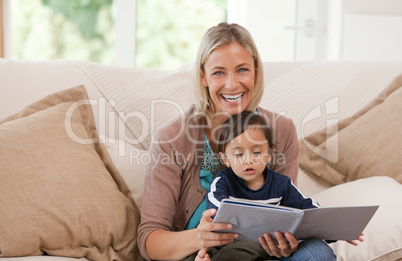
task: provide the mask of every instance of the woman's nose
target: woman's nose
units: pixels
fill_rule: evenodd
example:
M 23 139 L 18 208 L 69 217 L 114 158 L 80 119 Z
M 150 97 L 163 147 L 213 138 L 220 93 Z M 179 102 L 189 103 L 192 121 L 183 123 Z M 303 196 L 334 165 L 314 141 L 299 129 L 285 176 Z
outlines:
M 229 73 L 229 74 L 226 80 L 226 86 L 224 86 L 228 89 L 233 89 L 233 90 L 238 88 L 238 80 L 235 74 L 233 73 Z

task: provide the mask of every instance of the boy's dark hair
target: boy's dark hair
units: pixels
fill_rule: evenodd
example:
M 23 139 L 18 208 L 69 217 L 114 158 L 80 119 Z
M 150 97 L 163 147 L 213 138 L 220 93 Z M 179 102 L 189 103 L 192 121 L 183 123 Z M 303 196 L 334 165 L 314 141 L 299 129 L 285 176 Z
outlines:
M 258 128 L 262 130 L 268 142 L 270 148 L 275 148 L 273 137 L 273 130 L 267 122 L 264 117 L 253 112 L 247 111 L 243 112 L 232 116 L 222 124 L 219 136 L 218 137 L 218 152 L 224 153 L 227 145 L 229 142 L 246 131 L 246 129 L 252 126 Z

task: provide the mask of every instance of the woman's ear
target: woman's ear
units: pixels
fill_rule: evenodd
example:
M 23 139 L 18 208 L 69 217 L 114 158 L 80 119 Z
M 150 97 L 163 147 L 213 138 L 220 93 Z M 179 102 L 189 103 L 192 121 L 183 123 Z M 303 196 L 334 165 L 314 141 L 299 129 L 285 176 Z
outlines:
M 230 167 L 230 164 L 228 155 L 225 153 L 220 152 L 219 155 L 224 164 L 228 167 Z
M 207 81 L 204 73 L 201 73 L 201 78 L 202 84 L 206 87 L 208 87 L 208 82 Z

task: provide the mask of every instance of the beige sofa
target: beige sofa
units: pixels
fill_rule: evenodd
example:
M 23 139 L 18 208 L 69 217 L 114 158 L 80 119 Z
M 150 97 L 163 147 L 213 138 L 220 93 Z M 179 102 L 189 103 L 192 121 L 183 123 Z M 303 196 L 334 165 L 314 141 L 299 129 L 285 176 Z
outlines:
M 182 113 L 193 101 L 193 64 L 189 63 L 174 71 L 109 66 L 93 63 L 73 61 L 47 61 L 29 62 L 0 59 L 0 258 L 7 260 L 127 260 L 141 260 L 136 245 L 136 231 L 139 220 L 145 167 L 152 159 L 147 153 L 154 131 L 163 124 Z M 266 62 L 264 66 L 266 87 L 261 106 L 292 118 L 296 126 L 300 143 L 300 165 L 298 186 L 305 195 L 314 197 L 322 206 L 380 205 L 379 209 L 364 231 L 365 242 L 356 247 L 343 242 L 331 244 L 339 260 L 397 260 L 402 258 L 402 153 L 402 95 L 402 62 Z M 100 140 L 101 144 L 94 144 L 93 140 Z

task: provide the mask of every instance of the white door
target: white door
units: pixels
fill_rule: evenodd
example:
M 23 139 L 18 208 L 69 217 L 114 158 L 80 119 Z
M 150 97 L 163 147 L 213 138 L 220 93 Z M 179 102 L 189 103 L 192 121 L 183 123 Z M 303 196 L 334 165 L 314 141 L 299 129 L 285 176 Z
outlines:
M 313 61 L 320 58 L 320 35 L 324 32 L 319 25 L 323 19 L 319 16 L 320 0 L 228 0 L 228 22 L 235 22 L 244 26 L 250 31 L 254 38 L 264 61 Z

